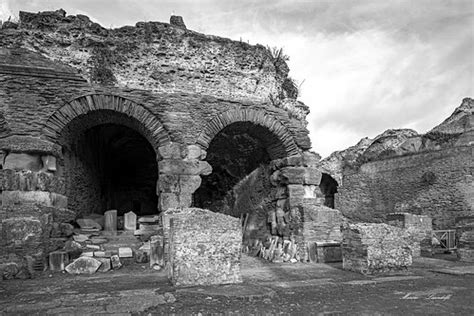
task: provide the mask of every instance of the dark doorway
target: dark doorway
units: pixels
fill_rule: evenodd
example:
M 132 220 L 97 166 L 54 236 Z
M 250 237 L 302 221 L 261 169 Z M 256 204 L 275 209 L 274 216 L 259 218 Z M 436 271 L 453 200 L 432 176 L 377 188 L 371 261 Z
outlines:
M 80 214 L 96 213 L 100 214 L 110 209 L 116 209 L 120 215 L 133 210 L 138 215 L 157 214 L 157 202 L 156 187 L 158 172 L 155 152 L 150 144 L 142 135 L 131 128 L 116 124 L 102 124 L 90 128 L 81 133 L 74 134 L 74 138 L 68 140 L 68 145 L 63 147 L 64 155 L 65 174 L 70 208 Z
M 322 175 L 321 182 L 319 186 L 322 193 L 325 197 L 325 200 L 324 205 L 331 208 L 335 209 L 335 195 L 337 192 L 338 184 L 336 180 L 328 174 L 326 173 L 322 173 Z

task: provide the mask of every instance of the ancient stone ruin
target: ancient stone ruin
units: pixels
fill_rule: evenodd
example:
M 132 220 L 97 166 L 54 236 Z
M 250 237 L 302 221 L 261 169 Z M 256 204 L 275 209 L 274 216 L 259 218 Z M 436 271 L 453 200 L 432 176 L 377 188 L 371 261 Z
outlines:
M 115 29 L 106 29 L 83 15 L 72 16 L 59 11 L 34 13 L 20 12 L 19 23 L 6 22 L 0 30 L 0 164 L 1 168 L 0 249 L 0 279 L 28 278 L 47 270 L 79 274 L 105 272 L 136 263 L 145 264 L 151 269 L 168 271 L 171 283 L 177 285 L 241 283 L 240 266 L 242 252 L 273 262 L 343 262 L 344 268 L 364 273 L 373 273 L 404 269 L 430 245 L 431 217 L 436 228 L 451 227 L 455 220 L 447 213 L 473 217 L 472 100 L 467 98 L 460 109 L 444 125 L 423 136 L 411 131 L 388 131 L 374 140 L 367 140 L 347 152 L 337 153 L 323 161 L 310 148 L 306 118 L 310 108 L 297 100 L 298 92 L 281 51 L 195 32 L 187 29 L 182 17 L 172 16 L 170 23 L 144 22 Z M 472 235 L 467 231 L 462 234 L 463 258 L 472 258 Z

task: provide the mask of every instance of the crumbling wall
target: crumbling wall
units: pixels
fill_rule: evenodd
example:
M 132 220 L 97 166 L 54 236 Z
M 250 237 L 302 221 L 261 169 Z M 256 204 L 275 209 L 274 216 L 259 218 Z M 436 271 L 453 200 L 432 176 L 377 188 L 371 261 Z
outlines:
M 336 199 L 336 208 L 340 209 L 346 217 L 359 221 L 372 222 L 383 222 L 389 213 L 404 212 L 421 215 L 426 215 L 433 218 L 433 229 L 445 229 L 455 227 L 455 217 L 472 215 L 474 211 L 474 171 L 473 148 L 465 145 L 448 149 L 386 159 L 367 163 L 356 169 L 346 169 L 344 174 L 343 185 L 339 187 Z

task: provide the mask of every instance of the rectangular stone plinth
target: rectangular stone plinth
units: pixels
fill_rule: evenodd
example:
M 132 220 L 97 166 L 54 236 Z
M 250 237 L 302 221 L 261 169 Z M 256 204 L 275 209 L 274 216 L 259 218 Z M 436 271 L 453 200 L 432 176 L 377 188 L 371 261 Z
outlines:
M 179 216 L 170 218 L 169 241 L 169 255 L 170 265 L 169 275 L 173 285 L 197 285 L 238 283 L 242 282 L 240 266 L 242 235 L 240 219 L 202 209 L 191 208 L 182 210 Z
M 395 272 L 405 270 L 412 264 L 412 250 L 411 245 L 413 239 L 407 230 L 385 224 L 362 223 L 358 224 L 349 224 L 343 228 L 343 234 L 342 250 L 343 262 L 343 269 L 358 272 L 364 274 L 371 274 Z

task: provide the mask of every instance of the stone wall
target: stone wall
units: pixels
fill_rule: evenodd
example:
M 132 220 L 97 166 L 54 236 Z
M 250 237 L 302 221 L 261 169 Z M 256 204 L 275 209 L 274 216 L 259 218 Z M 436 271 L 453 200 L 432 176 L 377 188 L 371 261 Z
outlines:
M 431 256 L 432 252 L 432 237 L 433 231 L 432 224 L 432 220 L 429 216 L 423 215 L 416 215 L 408 213 L 393 213 L 387 215 L 387 223 L 390 225 L 405 229 L 411 234 L 415 241 L 412 256 L 414 257 L 418 257 L 422 255 L 427 256 Z
M 240 219 L 202 209 L 184 209 L 185 216 L 178 216 L 170 218 L 169 243 L 170 280 L 175 285 L 202 285 L 215 284 L 238 283 L 242 282 L 240 271 L 240 264 L 242 236 Z
M 360 224 L 349 224 L 343 228 L 342 254 L 343 258 L 343 269 L 358 272 L 364 274 L 372 274 L 398 272 L 405 270 L 412 264 L 412 246 L 414 242 L 407 230 L 385 224 L 376 224 L 362 223 Z
M 388 213 L 405 212 L 421 215 L 426 215 L 433 218 L 433 229 L 446 229 L 455 227 L 455 217 L 472 215 L 474 211 L 474 163 L 472 146 L 461 146 L 441 150 L 385 159 L 366 163 L 356 169 L 347 168 L 344 174 L 343 185 L 339 187 L 336 197 L 336 208 L 341 210 L 346 217 L 359 221 L 374 222 L 384 222 Z
M 59 107 L 82 95 L 95 94 L 121 95 L 142 105 L 158 118 L 174 141 L 193 144 L 203 131 L 203 127 L 220 114 L 245 107 L 262 110 L 284 124 L 296 139 L 299 146 L 309 148 L 310 144 L 304 120 L 308 110 L 304 104 L 285 97 L 282 84 L 287 78 L 288 68 L 284 62 L 275 60 L 267 48 L 198 33 L 159 22 L 139 23 L 134 27 L 125 27 L 114 30 L 107 30 L 83 17 L 63 16 L 62 12 L 52 12 L 45 14 L 24 14 L 19 29 L 0 29 L 0 83 L 2 87 L 0 91 L 0 110 L 10 134 L 39 136 L 46 121 Z M 149 41 L 144 41 L 145 34 Z

